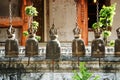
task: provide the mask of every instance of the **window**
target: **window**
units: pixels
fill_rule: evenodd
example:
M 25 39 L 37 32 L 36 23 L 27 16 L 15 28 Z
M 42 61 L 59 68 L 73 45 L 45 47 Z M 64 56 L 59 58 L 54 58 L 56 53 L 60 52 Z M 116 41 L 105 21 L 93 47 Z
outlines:
M 0 0 L 0 17 L 8 17 L 9 15 L 9 0 Z M 20 15 L 20 11 L 21 1 L 23 0 L 11 0 L 12 2 L 12 13 L 13 17 L 17 17 L 15 16 L 19 17 Z

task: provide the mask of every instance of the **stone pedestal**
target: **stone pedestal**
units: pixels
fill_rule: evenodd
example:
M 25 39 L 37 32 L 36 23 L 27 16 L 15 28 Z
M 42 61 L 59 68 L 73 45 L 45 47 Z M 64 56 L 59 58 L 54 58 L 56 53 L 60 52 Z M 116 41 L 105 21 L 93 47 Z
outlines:
M 91 55 L 92 57 L 96 57 L 100 58 L 105 56 L 105 48 L 104 41 L 100 39 L 96 39 L 92 41 L 91 50 Z
M 26 41 L 25 52 L 25 56 L 30 57 L 37 56 L 38 54 L 38 41 L 34 38 L 30 38 Z
M 5 57 L 18 57 L 19 52 L 19 48 L 17 39 L 12 40 L 8 39 L 7 41 L 6 39 L 5 48 Z

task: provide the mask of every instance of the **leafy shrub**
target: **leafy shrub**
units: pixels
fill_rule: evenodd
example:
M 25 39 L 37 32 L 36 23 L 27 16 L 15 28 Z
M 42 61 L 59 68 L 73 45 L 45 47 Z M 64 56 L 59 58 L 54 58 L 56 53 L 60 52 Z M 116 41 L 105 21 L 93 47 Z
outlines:
M 31 6 L 27 6 L 25 9 L 26 14 L 30 16 L 37 16 L 38 13 L 35 7 Z
M 75 69 L 74 71 L 73 80 L 90 80 L 91 76 L 92 78 L 92 73 L 89 72 L 85 66 L 85 63 L 83 62 L 81 62 L 79 67 L 79 71 L 78 73 Z M 92 80 L 99 80 L 99 76 L 94 76 L 96 77 Z

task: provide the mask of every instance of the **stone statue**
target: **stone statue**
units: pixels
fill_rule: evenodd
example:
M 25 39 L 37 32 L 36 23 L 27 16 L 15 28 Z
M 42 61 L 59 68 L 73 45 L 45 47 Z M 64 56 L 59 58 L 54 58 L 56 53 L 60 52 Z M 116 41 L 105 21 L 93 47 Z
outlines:
M 56 29 L 54 24 L 53 24 L 49 31 L 50 36 L 53 36 L 57 35 L 57 29 Z
M 106 56 L 105 55 L 105 46 L 104 41 L 100 38 L 101 32 L 101 30 L 95 30 L 94 33 L 95 34 L 95 38 L 92 42 L 91 47 L 91 56 L 94 57 L 98 57 L 98 58 Z
M 7 31 L 8 37 L 8 38 L 5 43 L 5 57 L 18 57 L 19 51 L 19 46 L 18 41 L 15 37 L 15 30 L 12 26 L 12 12 L 11 8 L 12 4 L 11 6 L 11 0 L 9 0 L 9 26 L 10 26 Z
M 76 26 L 73 30 L 73 32 L 76 38 L 77 35 L 79 38 L 80 33 L 80 30 L 77 25 Z
M 50 29 L 49 33 L 50 37 L 51 40 L 47 42 L 46 49 L 46 59 L 59 59 L 60 57 L 60 53 L 61 51 L 60 50 L 61 46 L 60 48 L 60 43 L 57 39 L 58 35 L 57 34 L 57 28 L 56 30 L 54 23 Z
M 76 26 L 73 30 L 73 31 L 75 38 L 72 42 L 72 55 L 76 57 L 84 56 L 85 54 L 85 47 L 84 42 L 81 38 L 81 35 L 80 30 L 77 25 Z
M 115 47 L 114 45 L 115 52 L 115 56 L 120 56 L 120 27 L 116 29 L 118 39 L 115 40 Z
M 8 38 L 15 39 L 15 30 L 12 26 L 7 30 Z
M 6 41 L 5 46 L 5 57 L 17 57 L 19 53 L 19 46 L 18 41 L 15 37 L 15 30 L 11 25 L 10 28 L 7 30 L 8 38 Z
M 35 36 L 36 30 L 32 28 L 34 27 L 30 27 L 28 30 L 29 36 L 26 42 L 25 49 L 25 56 L 30 57 L 37 56 L 38 54 L 39 47 L 38 46 L 38 42 L 35 38 Z

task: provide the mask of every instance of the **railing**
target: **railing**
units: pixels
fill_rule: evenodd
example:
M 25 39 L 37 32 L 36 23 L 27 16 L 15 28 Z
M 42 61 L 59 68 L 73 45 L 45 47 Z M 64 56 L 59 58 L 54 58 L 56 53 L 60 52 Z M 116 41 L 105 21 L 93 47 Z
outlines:
M 62 47 L 61 48 L 61 58 L 64 57 L 72 57 L 72 50 L 71 46 L 64 46 Z M 105 47 L 105 54 L 106 52 L 105 57 L 114 57 L 114 47 Z M 45 57 L 46 51 L 46 47 L 39 47 L 39 53 L 38 57 Z M 19 49 L 19 57 L 24 57 L 25 55 L 25 47 L 20 46 Z M 84 47 L 86 48 L 86 53 L 84 57 L 91 57 L 91 47 L 89 46 Z M 4 57 L 5 55 L 5 48 L 4 47 L 0 47 L 0 57 Z M 37 57 L 37 56 L 36 55 L 36 57 Z

